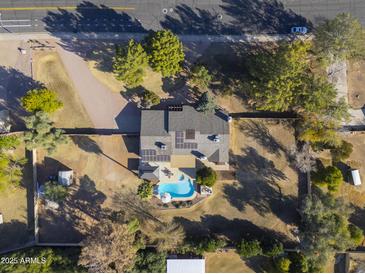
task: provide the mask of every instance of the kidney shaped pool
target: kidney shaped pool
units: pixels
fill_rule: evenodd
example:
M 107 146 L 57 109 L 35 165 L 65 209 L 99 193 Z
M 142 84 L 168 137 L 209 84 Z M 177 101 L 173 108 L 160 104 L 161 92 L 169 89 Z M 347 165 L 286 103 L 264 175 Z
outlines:
M 187 198 L 192 197 L 195 191 L 194 185 L 190 179 L 182 179 L 175 183 L 176 182 L 170 183 L 160 183 L 158 186 L 158 192 L 161 197 L 164 193 L 168 193 L 170 194 L 172 198 Z

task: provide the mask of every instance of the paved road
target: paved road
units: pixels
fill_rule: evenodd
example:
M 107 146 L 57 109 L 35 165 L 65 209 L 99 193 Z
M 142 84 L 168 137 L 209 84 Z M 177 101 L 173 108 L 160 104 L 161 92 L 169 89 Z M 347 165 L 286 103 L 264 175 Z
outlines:
M 0 32 L 42 32 L 47 31 L 52 33 L 59 32 L 145 32 L 151 29 L 169 28 L 180 34 L 231 34 L 254 33 L 287 33 L 292 25 L 310 24 L 307 19 L 315 23 L 323 17 L 332 17 L 341 12 L 351 12 L 365 23 L 365 1 L 361 0 L 261 0 L 141 0 L 137 1 L 127 0 L 91 0 L 87 1 L 73 0 L 1 0 L 0 7 L 3 28 Z

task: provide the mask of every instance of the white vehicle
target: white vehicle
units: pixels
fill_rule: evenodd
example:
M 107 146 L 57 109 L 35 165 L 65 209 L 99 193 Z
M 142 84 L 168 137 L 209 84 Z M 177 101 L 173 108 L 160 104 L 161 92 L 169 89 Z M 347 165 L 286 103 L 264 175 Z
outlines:
M 294 34 L 305 34 L 309 31 L 308 30 L 306 27 L 302 26 L 303 27 L 297 26 L 296 27 L 292 27 L 291 29 L 291 33 Z

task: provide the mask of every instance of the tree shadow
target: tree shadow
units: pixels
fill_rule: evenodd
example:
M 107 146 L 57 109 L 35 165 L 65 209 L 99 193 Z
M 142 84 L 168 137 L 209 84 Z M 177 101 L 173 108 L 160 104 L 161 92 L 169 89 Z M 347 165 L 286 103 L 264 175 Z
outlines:
M 194 9 L 189 6 L 185 4 L 180 4 L 174 8 L 174 12 L 178 17 L 173 17 L 169 15 L 166 16 L 164 20 L 160 23 L 163 28 L 169 29 L 178 34 L 207 34 L 211 35 L 226 34 L 239 34 L 240 32 L 239 28 L 236 26 L 224 23 L 220 18 L 220 14 L 217 12 L 196 8 Z
M 356 206 L 352 204 L 352 209 L 353 207 L 354 211 L 351 215 L 349 219 L 349 221 L 359 227 L 364 231 L 365 231 L 365 210 L 364 206 L 363 208 Z
M 257 142 L 271 153 L 277 155 L 275 156 L 280 156 L 280 151 L 284 152 L 284 154 L 288 154 L 288 153 L 285 147 L 277 140 L 271 134 L 269 130 L 263 123 L 252 121 L 246 121 L 248 122 L 242 123 L 239 126 L 240 131 L 244 132 L 244 134 L 253 139 L 257 140 Z
M 297 206 L 297 197 L 283 194 L 280 186 L 276 180 L 287 180 L 286 175 L 275 167 L 273 162 L 268 160 L 257 153 L 253 147 L 242 149 L 242 155 L 235 155 L 231 153 L 230 157 L 231 161 L 236 167 L 236 173 L 237 181 L 230 185 L 225 185 L 223 190 L 226 199 L 235 207 L 240 211 L 244 211 L 248 205 L 254 208 L 259 215 L 263 216 L 272 213 L 282 220 L 285 224 L 296 224 L 300 220 L 296 210 Z
M 185 231 L 187 236 L 194 237 L 206 237 L 212 234 L 219 236 L 223 236 L 227 238 L 227 240 L 234 244 L 239 243 L 243 238 L 248 239 L 257 239 L 265 243 L 274 239 L 283 242 L 287 248 L 294 247 L 298 244 L 292 241 L 283 233 L 258 226 L 247 220 L 240 219 L 236 218 L 232 219 L 228 219 L 221 215 L 204 215 L 200 217 L 200 221 L 194 221 L 181 217 L 174 217 L 174 221 L 182 225 Z
M 20 100 L 29 90 L 42 87 L 41 83 L 34 80 L 30 77 L 24 74 L 17 69 L 0 66 L 0 109 L 6 109 L 10 111 L 10 115 L 13 123 L 12 130 L 21 130 L 25 128 L 23 119 L 21 118 L 27 114 L 27 112 L 21 107 Z
M 280 33 L 282 34 L 289 33 L 292 26 L 307 26 L 311 27 L 311 23 L 305 18 L 295 13 L 294 11 L 286 9 L 281 1 L 275 0 L 268 1 L 252 0 L 223 0 L 223 5 L 220 7 L 226 12 L 224 13 L 234 19 L 229 23 L 241 32 L 239 33 L 271 33 L 275 34 Z
M 31 234 L 31 233 L 28 232 L 26 223 L 18 221 L 19 220 L 11 220 L 11 221 L 0 224 L 0 251 L 2 250 L 19 247 L 19 246 L 23 245 L 28 242 L 34 240 Z
M 98 68 L 103 71 L 111 71 L 112 58 L 114 55 L 114 42 L 97 40 L 93 39 L 96 33 L 108 32 L 117 33 L 145 33 L 147 32 L 139 21 L 128 14 L 124 12 L 119 12 L 103 4 L 97 5 L 89 1 L 84 1 L 77 5 L 76 10 L 72 12 L 60 8 L 55 12 L 50 10 L 47 15 L 43 20 L 46 25 L 45 29 L 53 35 L 61 39 L 60 45 L 66 50 L 74 52 L 86 60 L 91 60 L 96 61 Z M 80 39 L 75 37 L 71 39 L 65 38 L 61 33 L 71 33 L 82 33 L 84 38 Z M 90 38 L 93 42 L 88 41 Z

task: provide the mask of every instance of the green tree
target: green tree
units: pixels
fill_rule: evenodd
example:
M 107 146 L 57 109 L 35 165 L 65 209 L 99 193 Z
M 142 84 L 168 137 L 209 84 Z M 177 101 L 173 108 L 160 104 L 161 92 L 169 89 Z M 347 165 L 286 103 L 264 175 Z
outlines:
M 238 244 L 237 248 L 238 254 L 244 258 L 248 258 L 260 255 L 262 255 L 262 249 L 259 241 L 258 240 L 254 240 L 248 241 L 243 239 L 240 244 Z
M 343 176 L 341 170 L 334 166 L 327 166 L 329 167 L 322 168 L 315 172 L 312 177 L 314 183 L 323 186 L 327 186 L 329 192 L 337 192 L 340 185 L 342 184 L 343 180 Z
M 338 162 L 348 159 L 351 154 L 353 150 L 353 145 L 350 143 L 343 140 L 340 146 L 331 148 L 331 153 L 333 162 Z
M 148 64 L 148 58 L 147 54 L 141 44 L 136 42 L 132 38 L 126 47 L 116 47 L 116 54 L 113 61 L 113 68 L 117 79 L 124 82 L 128 88 L 133 88 L 138 86 L 143 82 L 143 78 L 145 74 L 145 70 Z
M 141 273 L 166 273 L 166 253 L 164 252 L 157 252 L 156 250 L 150 249 L 144 249 L 138 251 L 134 266 L 132 270 L 132 272 Z
M 365 37 L 364 30 L 359 20 L 355 18 L 349 13 L 342 13 L 330 20 L 326 20 L 315 29 L 314 48 L 315 52 L 322 62 L 326 64 L 332 63 L 340 60 L 344 60 L 361 56 L 364 56 L 365 42 Z
M 25 123 L 27 130 L 24 134 L 24 139 L 27 149 L 31 150 L 37 148 L 44 148 L 50 153 L 54 152 L 57 146 L 57 145 L 67 143 L 68 139 L 63 133 L 65 132 L 59 129 L 55 129 L 53 125 L 49 118 L 45 112 L 37 112 L 32 115 L 24 118 Z
M 217 106 L 216 105 L 214 99 L 210 94 L 209 92 L 204 92 L 200 97 L 197 103 L 197 108 L 196 106 L 197 111 L 199 111 L 205 113 L 214 113 Z
M 194 66 L 191 72 L 189 81 L 192 85 L 197 87 L 202 90 L 206 90 L 209 86 L 212 80 L 212 77 L 208 70 L 203 66 L 201 65 L 196 65 L 198 66 Z
M 142 103 L 144 107 L 149 108 L 152 106 L 160 104 L 160 97 L 153 92 L 148 90 L 145 90 L 142 96 Z
M 10 154 L 1 153 L 0 156 L 0 192 L 3 191 L 10 186 L 14 186 L 15 187 L 20 185 L 23 174 L 23 170 L 25 163 L 26 165 L 27 160 L 26 158 L 22 158 L 18 159 L 14 156 Z
M 56 202 L 61 202 L 67 197 L 68 193 L 68 191 L 66 187 L 57 183 L 55 183 L 50 181 L 45 183 L 44 191 L 44 195 L 46 199 Z
M 352 211 L 351 209 L 342 199 L 336 198 L 329 194 L 324 194 L 319 188 L 314 188 L 311 195 L 307 196 L 304 201 L 300 210 L 302 222 L 300 234 L 300 239 L 301 249 L 303 253 L 307 258 L 312 271 L 317 272 L 325 265 L 329 257 L 334 255 L 335 252 L 343 252 L 348 249 L 356 246 L 351 238 L 348 219 Z
M 41 89 L 35 89 L 28 91 L 26 95 L 25 96 L 21 98 L 21 104 L 24 109 L 29 112 L 43 111 L 44 112 L 48 113 L 52 113 L 59 109 L 63 107 L 63 103 L 62 102 L 58 100 L 56 92 L 43 88 Z
M 10 149 L 14 149 L 20 144 L 20 140 L 18 136 L 12 135 L 3 135 L 5 136 L 0 136 L 0 151 L 8 150 Z
M 77 257 L 78 249 L 72 248 L 64 249 L 66 248 L 61 249 L 42 247 L 35 247 L 27 249 L 10 253 L 3 256 L 9 258 L 9 260 L 17 263 L 0 263 L 0 273 L 39 273 L 62 272 L 82 272 L 85 270 L 77 265 L 77 259 L 74 257 Z M 30 263 L 26 261 L 25 262 L 26 258 L 32 258 L 33 262 Z
M 196 182 L 201 185 L 205 185 L 206 186 L 211 187 L 215 184 L 217 179 L 217 175 L 215 171 L 212 168 L 204 166 L 203 168 L 199 169 L 196 173 Z
M 151 66 L 156 72 L 161 72 L 163 77 L 168 77 L 172 76 L 176 74 L 182 70 L 182 64 L 185 57 L 182 44 L 178 37 L 169 30 L 162 30 L 153 33 L 148 39 L 148 46 L 149 58 Z
M 355 246 L 359 246 L 363 243 L 364 239 L 364 233 L 362 229 L 357 226 L 353 224 L 349 224 L 349 227 L 348 227 L 350 234 Z
M 267 245 L 263 246 L 263 253 L 265 256 L 274 257 L 275 257 L 284 253 L 284 247 L 282 243 L 278 241 L 271 241 L 269 245 Z
M 137 195 L 142 199 L 146 199 L 147 200 L 151 198 L 152 198 L 153 192 L 153 186 L 150 182 L 146 181 L 143 181 L 138 187 L 137 191 Z
M 278 271 L 278 272 L 282 273 L 286 273 L 289 272 L 290 267 L 291 263 L 290 259 L 285 257 L 280 257 L 275 260 L 275 264 Z
M 308 62 L 308 52 L 311 44 L 296 40 L 295 42 L 289 43 L 280 43 L 279 47 L 273 52 L 262 52 L 252 58 L 253 62 L 250 66 L 250 73 L 253 79 L 252 84 L 252 95 L 256 102 L 256 109 L 274 111 L 287 111 L 291 109 L 296 101 L 296 96 L 301 93 L 305 82 L 307 79 L 305 76 L 309 67 Z

